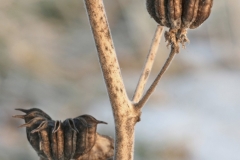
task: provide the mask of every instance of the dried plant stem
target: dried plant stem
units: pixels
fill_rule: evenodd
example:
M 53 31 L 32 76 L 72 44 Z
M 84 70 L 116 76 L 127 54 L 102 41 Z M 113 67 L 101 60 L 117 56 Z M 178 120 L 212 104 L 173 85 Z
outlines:
M 150 48 L 149 53 L 146 60 L 145 65 L 144 67 L 141 75 L 137 86 L 132 100 L 134 104 L 135 103 L 139 102 L 139 101 L 142 96 L 145 86 L 146 83 L 150 74 L 155 58 L 159 45 L 162 36 L 163 30 L 163 26 L 158 25 L 153 38 L 152 43 Z
M 111 36 L 102 0 L 84 0 L 90 23 L 97 50 L 100 63 L 103 75 L 106 85 L 108 93 L 112 108 L 115 124 L 115 153 L 114 160 L 133 160 L 134 136 L 134 128 L 135 124 L 139 121 L 141 113 L 141 109 L 153 91 L 156 86 L 162 75 L 165 71 L 173 58 L 176 52 L 176 50 L 172 48 L 171 52 L 169 57 L 156 79 L 141 100 L 139 101 L 141 97 L 152 66 L 162 33 L 163 28 L 159 26 L 156 31 L 154 40 L 153 40 L 149 55 L 146 62 L 145 68 L 140 79 L 133 99 L 135 102 L 140 101 L 134 105 L 129 99 L 127 95 L 126 90 L 122 78 L 119 65 Z
M 172 61 L 174 57 L 177 52 L 175 48 L 173 47 L 171 47 L 171 51 L 169 55 L 169 56 L 166 61 L 156 78 L 153 82 L 149 89 L 147 90 L 145 94 L 142 98 L 136 105 L 138 108 L 142 108 L 149 98 L 150 96 L 153 92 L 156 87 L 162 76 L 165 72 Z
M 115 122 L 115 153 L 114 160 L 133 160 L 134 136 L 134 127 L 140 116 L 140 111 L 136 109 L 129 100 L 127 96 L 120 71 L 120 69 L 115 51 L 112 40 L 102 0 L 85 0 L 85 3 L 91 27 L 97 50 L 100 63 L 107 89 L 111 104 Z

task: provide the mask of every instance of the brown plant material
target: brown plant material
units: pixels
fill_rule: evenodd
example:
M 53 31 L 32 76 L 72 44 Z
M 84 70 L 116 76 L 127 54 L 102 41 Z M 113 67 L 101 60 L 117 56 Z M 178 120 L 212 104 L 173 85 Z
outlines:
M 100 135 L 96 132 L 97 128 L 97 124 L 104 123 L 102 124 L 107 124 L 106 122 L 100 121 L 96 119 L 90 115 L 82 115 L 72 119 L 71 118 L 67 119 L 62 123 L 59 121 L 55 121 L 50 118 L 51 117 L 41 110 L 36 108 L 27 110 L 23 109 L 15 109 L 26 113 L 26 115 L 17 115 L 12 117 L 24 119 L 26 123 L 19 127 L 26 127 L 27 137 L 28 141 L 37 153 L 41 160 L 68 160 L 72 159 L 87 160 L 105 160 L 113 157 L 113 153 L 114 149 L 113 144 L 113 139 L 109 137 Z
M 112 160 L 113 158 L 113 156 L 111 156 L 115 153 L 113 153 L 114 149 L 113 143 L 113 139 L 107 136 L 101 135 L 97 133 L 96 136 L 96 140 L 95 144 L 89 153 L 85 154 L 81 157 L 76 160 L 107 160 Z
M 166 41 L 175 49 L 178 54 L 179 50 L 179 42 L 184 47 L 185 47 L 185 43 L 189 41 L 186 35 L 187 35 L 187 28 L 194 29 L 200 26 L 209 16 L 210 15 L 213 2 L 213 0 L 147 0 L 147 9 L 149 13 L 154 19 L 156 22 L 163 26 L 170 28 L 171 29 L 167 32 L 165 34 Z

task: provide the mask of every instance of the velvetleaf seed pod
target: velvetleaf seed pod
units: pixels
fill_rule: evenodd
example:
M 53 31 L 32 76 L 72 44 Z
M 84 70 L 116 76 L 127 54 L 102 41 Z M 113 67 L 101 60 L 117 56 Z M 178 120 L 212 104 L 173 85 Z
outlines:
M 199 2 L 197 14 L 195 21 L 190 25 L 191 30 L 192 29 L 196 28 L 202 24 L 209 16 L 211 12 L 211 9 L 213 4 L 213 0 L 199 0 Z
M 85 115 L 79 116 L 73 119 L 70 118 L 61 123 L 61 121 L 54 121 L 45 113 L 42 110 L 35 108 L 27 110 L 23 109 L 16 109 L 26 113 L 26 115 L 17 115 L 12 117 L 24 119 L 26 123 L 19 127 L 26 127 L 28 141 L 36 151 L 41 160 L 62 160 L 79 159 L 86 160 L 86 157 L 99 157 L 98 160 L 109 158 L 113 157 L 113 140 L 109 137 L 100 135 L 96 132 L 97 124 L 102 123 L 106 124 L 106 122 L 100 121 L 89 115 Z
M 179 51 L 179 44 L 177 43 L 181 43 L 184 47 L 185 42 L 188 42 L 188 39 L 186 35 L 187 34 L 187 30 L 188 28 L 192 29 L 196 28 L 202 24 L 209 16 L 212 8 L 213 0 L 147 0 L 146 2 L 147 10 L 153 19 L 158 23 L 163 26 L 165 26 L 169 28 L 169 32 L 165 32 L 165 38 L 169 45 L 171 45 L 172 49 L 173 47 L 178 54 Z

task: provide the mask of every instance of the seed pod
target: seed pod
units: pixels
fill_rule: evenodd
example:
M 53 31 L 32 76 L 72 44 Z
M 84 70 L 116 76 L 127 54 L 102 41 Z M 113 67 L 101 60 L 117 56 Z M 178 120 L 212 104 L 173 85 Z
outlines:
M 161 24 L 162 26 L 159 16 L 156 15 L 156 11 L 157 12 L 155 8 L 155 5 L 154 0 L 147 0 L 146 2 L 147 10 L 150 15 L 156 22 Z
M 56 121 L 52 134 L 53 134 L 55 135 L 52 135 L 56 137 L 56 141 L 57 145 L 55 149 L 55 152 L 54 149 L 52 149 L 53 151 L 53 156 L 57 158 L 56 159 L 60 160 L 64 160 L 64 133 L 61 121 Z
M 192 23 L 193 22 L 194 22 L 197 16 L 199 1 L 200 0 L 185 0 L 184 2 L 183 0 L 183 5 L 182 20 L 182 28 L 189 28 Z
M 39 156 L 41 155 L 42 157 L 46 158 L 45 154 L 43 152 L 40 148 L 40 139 L 38 133 L 31 133 L 31 131 L 38 127 L 45 119 L 42 117 L 37 117 L 35 118 L 34 118 L 27 123 L 20 126 L 21 127 L 26 127 L 27 134 L 28 140 L 31 145 L 35 151 L 36 151 Z
M 85 160 L 90 158 L 99 157 L 98 160 L 101 160 L 103 156 L 106 160 L 107 155 L 113 155 L 113 147 L 108 146 L 113 146 L 113 142 L 111 138 L 107 138 L 103 136 L 98 135 L 96 131 L 98 123 L 105 123 L 107 122 L 100 121 L 89 115 L 85 115 L 79 116 L 73 119 L 67 119 L 62 123 L 59 121 L 54 121 L 45 113 L 39 109 L 34 108 L 29 110 L 21 109 L 16 109 L 26 113 L 26 115 L 17 115 L 12 117 L 24 119 L 26 123 L 19 127 L 26 127 L 27 137 L 31 145 L 35 149 L 39 156 L 41 160 L 64 160 L 77 159 L 85 156 Z
M 23 112 L 27 114 L 25 115 L 17 115 L 13 117 L 18 118 L 24 119 L 26 123 L 32 119 L 36 117 L 40 117 L 40 116 L 45 118 L 49 120 L 51 120 L 51 117 L 47 114 L 41 110 L 37 108 L 27 109 L 29 110 L 25 109 L 18 108 L 14 110 L 16 110 L 22 111 Z
M 26 124 L 19 126 L 22 127 L 26 127 L 26 130 L 27 138 L 29 142 L 33 148 L 37 153 L 40 157 L 45 158 L 46 158 L 45 154 L 43 152 L 40 148 L 40 138 L 38 133 L 31 133 L 31 131 L 39 126 L 42 122 L 42 121 L 47 120 L 51 120 L 51 117 L 41 110 L 37 108 L 28 109 L 22 109 L 18 108 L 14 110 L 17 110 L 21 111 L 27 114 L 25 115 L 16 115 L 12 117 L 17 118 L 19 118 L 24 119 Z
M 86 140 L 87 142 L 86 141 L 86 146 L 85 153 L 86 153 L 91 150 L 94 145 L 96 140 L 96 136 L 97 124 L 103 123 L 101 124 L 107 124 L 106 122 L 102 121 L 100 121 L 94 118 L 93 116 L 89 115 L 83 115 L 79 116 L 79 117 L 84 119 L 87 123 L 87 129 L 88 127 Z
M 167 15 L 167 7 L 166 7 L 168 2 L 166 1 L 168 0 L 156 0 L 155 3 L 154 8 L 155 6 L 155 13 L 157 18 L 158 16 L 158 21 L 155 21 L 158 23 L 163 26 L 169 27 L 171 26 L 169 21 L 169 17 Z
M 211 12 L 211 9 L 213 4 L 213 0 L 199 0 L 198 10 L 197 15 L 195 20 L 190 26 L 191 29 L 197 28 L 199 26 L 208 18 Z
M 51 138 L 52 140 L 51 133 L 54 127 L 54 123 L 56 122 L 52 121 L 43 121 L 37 128 L 31 131 L 31 133 L 39 133 L 40 141 L 40 150 L 42 150 L 45 155 L 48 159 L 49 160 L 53 160 L 51 150 L 51 140 L 50 142 Z
M 174 52 L 178 53 L 179 51 L 179 42 L 184 47 L 185 47 L 185 43 L 189 41 L 187 37 L 187 29 L 189 28 L 193 29 L 197 27 L 203 23 L 209 16 L 211 11 L 212 3 L 213 5 L 213 0 L 147 0 L 147 9 L 150 15 L 154 18 L 156 22 L 163 26 L 170 28 L 169 31 L 165 32 L 165 39 L 167 42 L 167 46 L 171 44 L 171 49 L 172 49 L 176 50 Z
M 181 27 L 181 23 L 182 9 L 182 0 L 168 0 L 167 7 L 167 14 L 170 24 L 170 28 L 175 29 L 177 29 Z
M 76 148 L 76 141 L 77 135 L 76 135 L 78 131 L 75 126 L 75 125 L 72 119 L 67 119 L 63 122 L 64 138 L 64 153 L 65 159 L 72 159 L 74 155 Z
M 50 144 L 52 153 L 53 159 L 58 159 L 58 144 L 57 137 L 57 133 L 56 133 L 59 126 L 59 121 L 55 121 L 54 123 L 54 127 L 50 130 L 49 134 L 50 140 Z
M 91 150 L 91 151 L 86 154 L 85 154 L 77 159 L 78 160 L 87 160 L 85 159 L 94 160 L 109 160 L 113 158 L 114 152 L 114 144 L 113 139 L 107 136 L 101 135 L 97 133 L 96 136 L 96 140 L 95 144 Z
M 76 150 L 73 158 L 75 159 L 79 157 L 85 153 L 86 153 L 87 141 L 86 142 L 88 132 L 88 128 L 86 120 L 80 117 L 76 117 L 78 118 L 74 118 L 73 120 L 78 131 L 76 144 L 77 146 L 76 145 Z

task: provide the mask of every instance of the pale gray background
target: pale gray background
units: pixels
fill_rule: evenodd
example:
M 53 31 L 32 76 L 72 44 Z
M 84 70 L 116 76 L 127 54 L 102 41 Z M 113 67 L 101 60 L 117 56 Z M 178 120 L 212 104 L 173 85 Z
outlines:
M 1 108 L 0 117 L 0 160 L 29 160 L 38 159 L 35 152 L 29 145 L 23 128 L 17 128 L 24 121 L 11 118 L 12 115 L 19 114 L 14 108 L 25 108 L 38 107 L 50 114 L 55 119 L 63 119 L 87 113 L 101 120 L 107 121 L 110 125 L 100 125 L 98 132 L 114 136 L 113 116 L 99 66 L 95 47 L 93 41 L 83 3 L 81 0 L 1 0 L 0 5 L 0 104 Z M 136 127 L 136 160 L 240 160 L 240 53 L 240 33 L 239 26 L 240 0 L 215 0 L 211 16 L 200 28 L 189 31 L 190 44 L 177 55 L 172 65 L 161 81 L 155 92 L 143 110 L 141 121 Z M 130 97 L 132 96 L 155 30 L 156 24 L 146 11 L 144 0 L 104 0 L 114 41 L 122 71 L 125 84 Z M 169 52 L 163 38 L 150 80 L 154 78 Z

